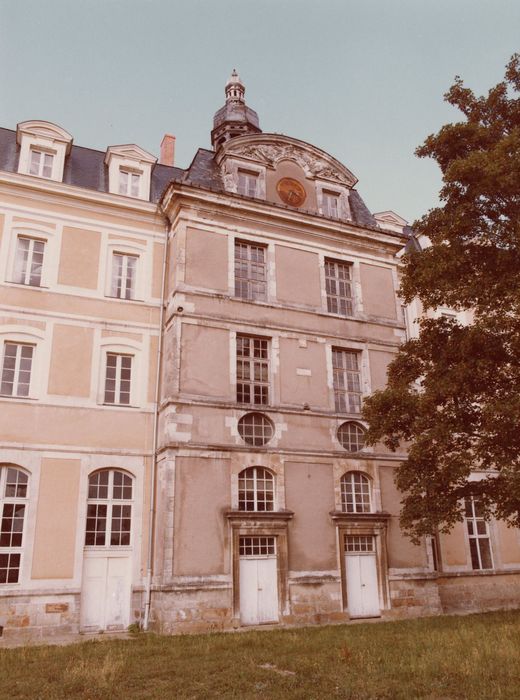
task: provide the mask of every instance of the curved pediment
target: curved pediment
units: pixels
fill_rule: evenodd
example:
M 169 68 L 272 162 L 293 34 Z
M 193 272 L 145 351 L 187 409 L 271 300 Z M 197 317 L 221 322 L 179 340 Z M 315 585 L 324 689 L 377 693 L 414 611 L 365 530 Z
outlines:
M 216 161 L 219 165 L 229 157 L 236 157 L 274 169 L 280 161 L 292 161 L 300 166 L 307 178 L 325 180 L 352 188 L 358 180 L 351 171 L 338 161 L 327 153 L 305 142 L 289 137 L 276 134 L 256 134 L 232 138 L 222 146 L 216 155 Z

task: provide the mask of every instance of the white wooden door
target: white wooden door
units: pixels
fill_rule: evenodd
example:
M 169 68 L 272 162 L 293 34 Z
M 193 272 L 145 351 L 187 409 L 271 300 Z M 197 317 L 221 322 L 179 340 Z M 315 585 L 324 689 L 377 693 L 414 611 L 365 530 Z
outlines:
M 351 617 L 373 617 L 380 616 L 380 610 L 377 573 L 376 554 L 354 554 L 346 553 L 345 558 L 348 610 Z
M 81 628 L 86 629 L 110 630 L 125 629 L 129 625 L 131 590 L 131 557 L 113 557 L 85 556 L 84 561 L 81 606 Z
M 239 564 L 240 606 L 240 615 L 242 624 L 249 625 L 278 622 L 279 618 L 277 560 L 274 547 L 274 538 L 257 538 L 249 537 L 240 539 L 247 541 L 245 546 L 241 540 L 241 551 L 248 553 L 240 556 Z M 266 549 L 266 545 L 258 545 L 253 540 L 273 540 L 267 545 L 272 554 L 256 556 L 253 552 Z

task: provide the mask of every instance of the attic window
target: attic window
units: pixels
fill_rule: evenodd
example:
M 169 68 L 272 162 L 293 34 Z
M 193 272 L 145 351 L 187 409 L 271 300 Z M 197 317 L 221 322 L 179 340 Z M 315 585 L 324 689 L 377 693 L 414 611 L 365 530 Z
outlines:
M 128 170 L 121 168 L 119 178 L 119 194 L 127 196 L 136 197 L 140 197 L 140 191 L 141 177 L 142 173 Z
M 39 177 L 50 178 L 52 177 L 52 172 L 55 153 L 46 152 L 30 148 L 30 159 L 29 174 L 34 175 Z
M 328 217 L 337 219 L 339 216 L 339 194 L 334 192 L 323 190 L 322 197 L 322 204 L 323 214 Z

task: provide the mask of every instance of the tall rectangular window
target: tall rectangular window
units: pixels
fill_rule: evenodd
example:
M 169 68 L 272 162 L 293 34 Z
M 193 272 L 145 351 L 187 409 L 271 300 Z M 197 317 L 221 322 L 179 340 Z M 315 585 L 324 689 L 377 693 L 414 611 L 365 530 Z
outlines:
M 30 157 L 29 174 L 40 177 L 51 178 L 54 156 L 55 155 L 33 149 L 30 150 Z
M 269 341 L 266 339 L 247 336 L 237 335 L 237 402 L 242 403 L 260 405 L 267 405 L 269 400 Z
M 353 315 L 353 302 L 351 276 L 351 264 L 341 262 L 325 259 L 325 276 L 327 300 L 327 308 L 330 313 L 340 314 L 344 316 L 349 316 Z
M 31 371 L 34 346 L 18 343 L 8 342 L 7 340 L 4 344 L 0 393 L 5 396 L 12 396 L 25 397 L 29 396 Z
M 140 193 L 140 188 L 141 174 L 139 173 L 121 169 L 119 175 L 119 194 L 135 197 L 138 197 Z
M 128 355 L 113 353 L 107 353 L 106 360 L 105 390 L 104 395 L 104 402 L 108 404 L 126 405 L 130 405 L 131 389 L 132 356 Z
M 251 197 L 257 196 L 258 184 L 258 174 L 250 171 L 238 169 L 238 177 L 237 190 L 239 194 Z
M 493 568 L 488 524 L 484 518 L 483 510 L 478 498 L 472 497 L 465 498 L 465 517 L 469 541 L 472 565 L 473 570 L 489 569 Z
M 266 256 L 267 250 L 265 246 L 239 241 L 235 241 L 235 295 L 243 299 L 254 300 L 261 300 L 265 301 L 267 298 L 267 273 Z
M 322 211 L 324 215 L 335 219 L 339 218 L 339 195 L 332 192 L 322 191 Z
M 7 465 L 0 465 L 0 584 L 16 583 L 19 581 L 24 529 L 24 522 L 26 514 L 28 490 L 28 476 L 20 469 Z
M 118 253 L 114 253 L 112 260 L 111 296 L 124 299 L 134 299 L 135 295 L 135 288 L 137 264 L 138 257 L 131 255 Z
M 335 400 L 335 411 L 343 413 L 360 413 L 361 409 L 361 379 L 359 365 L 359 353 L 351 351 L 333 348 L 332 353 L 333 375 L 333 384 Z
M 17 237 L 13 278 L 13 282 L 34 286 L 40 286 L 41 282 L 45 244 L 43 241 L 22 236 Z

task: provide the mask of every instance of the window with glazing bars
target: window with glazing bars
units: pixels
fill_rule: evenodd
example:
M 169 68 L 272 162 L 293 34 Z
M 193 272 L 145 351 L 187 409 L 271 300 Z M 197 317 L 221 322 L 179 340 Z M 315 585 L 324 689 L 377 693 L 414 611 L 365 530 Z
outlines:
M 25 397 L 29 396 L 32 363 L 34 346 L 6 341 L 4 345 L 0 394 L 6 396 L 12 396 Z
M 267 405 L 269 400 L 269 341 L 266 339 L 247 336 L 237 335 L 237 402 L 246 404 Z
M 245 536 L 239 538 L 239 550 L 240 556 L 267 556 L 276 554 L 275 543 L 275 537 L 263 536 Z
M 52 175 L 52 168 L 54 159 L 54 155 L 49 153 L 44 152 L 33 149 L 30 150 L 30 157 L 29 174 L 41 177 L 50 178 Z
M 338 349 L 333 348 L 332 353 L 333 375 L 333 384 L 335 400 L 335 411 L 343 413 L 360 413 L 361 409 L 361 381 L 359 365 L 359 353 L 351 351 Z
M 135 197 L 138 197 L 140 193 L 140 186 L 141 174 L 125 170 L 120 170 L 119 177 L 119 194 Z
M 345 552 L 350 553 L 369 553 L 374 552 L 374 537 L 371 535 L 345 535 L 344 540 Z
M 45 245 L 44 241 L 22 236 L 18 236 L 17 241 L 13 274 L 13 281 L 20 284 L 35 286 L 40 286 L 41 282 Z
M 238 172 L 238 178 L 237 189 L 238 193 L 247 196 L 251 197 L 255 197 L 257 193 L 258 174 L 253 172 L 239 169 Z
M 85 546 L 130 546 L 132 507 L 130 502 L 132 499 L 132 478 L 124 473 L 117 470 L 104 470 L 90 475 L 89 482 L 85 542 Z
M 28 475 L 18 468 L 8 465 L 0 465 L 0 584 L 17 583 L 19 579 L 22 550 L 24 525 L 27 504 L 28 490 Z
M 472 496 L 465 499 L 465 516 L 470 548 L 472 566 L 473 570 L 492 569 L 493 567 L 488 524 L 484 518 L 482 506 L 478 498 Z
M 322 210 L 324 215 L 333 218 L 337 219 L 339 216 L 339 195 L 335 193 L 331 192 L 323 191 L 322 196 Z
M 235 295 L 240 298 L 250 300 L 258 300 L 265 301 L 267 298 L 267 275 L 266 256 L 267 250 L 265 246 L 258 245 L 241 241 L 235 241 Z
M 111 296 L 124 299 L 134 299 L 135 293 L 135 287 L 137 264 L 138 256 L 119 253 L 114 253 L 112 260 Z
M 351 275 L 351 264 L 325 259 L 325 276 L 328 312 L 349 316 L 353 316 L 353 305 Z
M 274 508 L 274 477 L 267 469 L 260 467 L 250 467 L 239 473 L 239 510 L 248 511 L 272 511 Z
M 128 355 L 112 353 L 107 353 L 106 360 L 106 372 L 105 381 L 104 402 L 108 404 L 129 405 L 131 396 L 132 356 Z
M 359 472 L 348 472 L 341 477 L 341 495 L 342 511 L 349 513 L 366 513 L 371 511 L 370 490 L 370 481 L 365 475 Z

